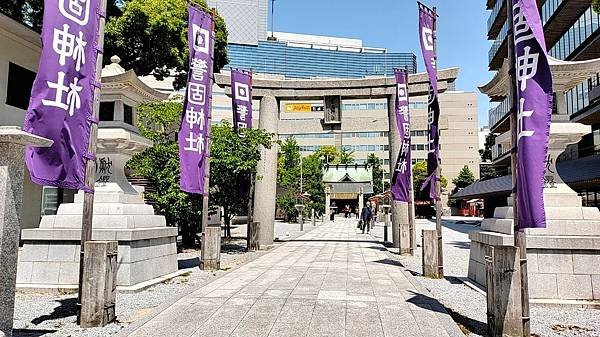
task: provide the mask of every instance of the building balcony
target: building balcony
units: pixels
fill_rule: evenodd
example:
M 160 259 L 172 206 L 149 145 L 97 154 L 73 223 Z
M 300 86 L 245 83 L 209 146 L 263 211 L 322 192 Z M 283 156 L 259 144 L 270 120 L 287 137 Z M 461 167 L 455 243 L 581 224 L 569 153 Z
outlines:
M 496 39 L 493 43 L 489 51 L 489 70 L 497 70 L 501 68 L 504 60 L 506 58 L 508 51 L 508 42 L 506 38 L 507 37 L 509 25 L 507 20 L 506 20 Z
M 501 122 L 505 120 L 509 113 L 510 109 L 509 105 L 508 98 L 505 98 L 499 105 L 489 110 L 488 114 L 490 129 L 493 132 L 505 132 L 503 131 L 496 131 L 499 127 L 503 126 Z
M 488 35 L 488 39 L 492 40 L 496 38 L 500 32 L 503 26 L 506 21 L 507 16 L 506 1 L 504 0 L 497 0 L 493 7 L 487 22 Z
M 590 0 L 547 0 L 542 7 L 541 12 L 544 25 L 544 31 L 546 43 L 548 49 L 552 48 L 561 38 L 573 25 L 590 6 Z

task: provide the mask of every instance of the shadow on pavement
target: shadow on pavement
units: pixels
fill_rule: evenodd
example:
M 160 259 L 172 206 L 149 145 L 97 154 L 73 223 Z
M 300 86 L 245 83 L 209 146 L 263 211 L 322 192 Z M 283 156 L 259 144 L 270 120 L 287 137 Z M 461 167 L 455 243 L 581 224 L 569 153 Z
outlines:
M 53 334 L 57 332 L 57 330 L 25 329 L 14 329 L 13 332 L 13 337 L 38 337 Z
M 350 243 L 370 243 L 377 244 L 381 243 L 379 241 L 371 240 L 352 240 L 332 239 L 292 239 L 291 242 L 329 242 Z
M 462 315 L 450 309 L 445 307 L 436 299 L 414 291 L 410 291 L 414 296 L 406 301 L 421 308 L 435 312 L 444 312 L 444 309 L 449 314 L 456 323 L 466 328 L 472 332 L 482 336 L 487 336 L 487 323 L 482 322 Z
M 187 269 L 197 267 L 199 266 L 199 261 L 200 263 L 199 257 L 192 257 L 194 258 L 184 259 L 178 260 L 178 268 L 179 270 L 183 269 Z
M 462 249 L 470 249 L 470 241 L 454 241 L 449 243 L 447 243 L 457 248 Z
M 54 311 L 48 315 L 44 315 L 36 318 L 30 322 L 37 325 L 46 321 L 51 320 L 59 319 L 77 315 L 77 298 L 72 298 L 68 298 L 57 300 L 60 305 L 54 309 Z
M 402 267 L 404 268 L 405 267 L 400 261 L 392 259 L 381 259 L 383 260 L 378 260 L 373 262 L 377 263 L 390 265 Z

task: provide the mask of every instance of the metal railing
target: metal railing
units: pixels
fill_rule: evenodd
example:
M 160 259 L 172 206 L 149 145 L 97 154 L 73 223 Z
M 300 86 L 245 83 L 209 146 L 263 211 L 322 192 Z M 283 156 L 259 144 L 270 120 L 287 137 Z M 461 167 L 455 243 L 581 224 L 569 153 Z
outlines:
M 508 98 L 505 98 L 499 105 L 489 110 L 488 114 L 489 122 L 490 127 L 492 127 L 499 121 L 507 115 L 510 109 L 509 106 L 508 102 Z

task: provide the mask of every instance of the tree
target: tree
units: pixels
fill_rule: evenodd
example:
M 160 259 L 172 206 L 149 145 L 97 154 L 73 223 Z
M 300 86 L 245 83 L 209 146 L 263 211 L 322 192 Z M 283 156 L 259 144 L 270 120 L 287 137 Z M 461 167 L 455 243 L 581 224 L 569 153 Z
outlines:
M 338 158 L 339 158 L 339 154 L 336 147 L 331 145 L 324 145 L 326 146 L 321 146 L 317 151 L 316 153 L 323 163 L 339 163 Z
M 354 155 L 353 157 L 354 152 L 353 151 L 349 151 L 345 149 L 343 149 L 341 150 L 339 158 L 340 158 L 339 163 L 342 164 L 350 164 L 354 162 Z
M 486 180 L 498 177 L 498 172 L 497 174 L 495 167 L 492 165 L 486 164 L 484 165 L 480 165 L 480 180 Z
M 484 145 L 484 149 L 480 149 L 479 152 L 482 162 L 487 162 L 492 160 L 492 148 L 495 142 L 495 137 L 497 137 L 493 134 L 491 133 L 486 136 Z
M 596 13 L 600 14 L 600 0 L 592 0 L 592 5 L 593 9 Z
M 280 151 L 278 157 L 278 184 L 287 191 L 285 194 L 277 198 L 277 204 L 279 208 L 285 215 L 286 221 L 290 221 L 298 216 L 298 213 L 294 206 L 299 202 L 300 194 L 309 193 L 308 199 L 304 200 L 305 210 L 307 214 L 314 208 L 317 211 L 323 212 L 325 203 L 324 186 L 322 179 L 323 173 L 322 168 L 324 157 L 332 154 L 330 148 L 326 148 L 323 153 L 318 151 L 302 159 L 302 179 L 300 179 L 300 167 L 301 157 L 298 145 L 294 138 L 290 137 L 280 145 Z M 302 186 L 299 185 L 302 180 Z
M 40 32 L 42 28 L 43 18 L 43 0 L 3 0 L 0 4 L 0 12 L 3 12 L 14 19 L 29 26 L 36 31 Z M 107 18 L 120 15 L 123 4 L 123 0 L 107 0 Z
M 104 62 L 108 65 L 111 56 L 117 55 L 122 59 L 121 64 L 125 69 L 133 69 L 138 75 L 143 76 L 153 74 L 159 81 L 169 76 L 175 76 L 174 89 L 179 89 L 185 86 L 187 76 L 188 60 L 187 25 L 188 17 L 186 0 L 126 0 L 123 5 L 121 15 L 116 15 L 108 20 L 106 27 Z M 226 48 L 228 35 L 224 20 L 217 14 L 215 20 L 215 40 L 214 71 L 217 72 L 228 63 L 227 52 Z M 209 8 L 204 0 L 193 0 L 196 6 L 208 12 Z
M 460 172 L 459 173 L 452 181 L 452 182 L 455 186 L 457 189 L 464 188 L 470 185 L 474 182 L 475 182 L 475 176 L 467 165 L 464 165 Z
M 154 142 L 153 146 L 133 156 L 127 165 L 133 171 L 133 175 L 146 178 L 155 186 L 156 192 L 147 191 L 144 195 L 153 202 L 156 213 L 165 216 L 168 226 L 181 226 L 184 246 L 192 246 L 195 242 L 195 235 L 199 227 L 202 211 L 202 196 L 182 192 L 179 185 L 180 171 L 178 145 L 176 140 L 180 122 L 180 118 L 183 107 L 179 100 L 170 100 L 172 101 L 147 103 L 139 106 L 137 111 L 138 127 L 142 135 Z
M 138 126 L 142 135 L 154 142 L 153 146 L 132 157 L 127 166 L 132 169 L 135 175 L 144 177 L 156 186 L 156 192 L 146 192 L 146 197 L 153 201 L 155 209 L 158 214 L 164 215 L 169 226 L 181 226 L 184 246 L 192 246 L 195 242 L 195 236 L 199 228 L 202 211 L 202 196 L 180 191 L 180 168 L 177 138 L 183 107 L 179 98 L 172 101 L 147 103 L 140 105 L 137 112 Z M 260 159 L 260 145 L 269 148 L 273 145 L 272 135 L 263 130 L 258 129 L 244 130 L 244 137 L 239 137 L 226 121 L 222 125 L 212 126 L 211 141 L 211 167 L 210 178 L 211 204 L 223 206 L 225 222 L 229 226 L 232 214 L 240 214 L 247 211 L 248 190 L 244 189 L 249 181 L 250 174 L 255 174 L 257 164 Z
M 233 214 L 248 214 L 248 201 L 250 189 L 250 178 L 256 176 L 257 165 L 261 157 L 260 152 L 260 146 L 269 149 L 273 146 L 273 135 L 261 129 L 243 129 L 241 138 L 226 120 L 220 125 L 213 126 L 211 132 L 211 144 L 210 179 L 211 193 L 210 198 L 211 204 L 223 207 L 224 222 L 226 227 L 225 233 L 227 237 L 231 237 L 230 221 Z
M 420 161 L 413 165 L 413 189 L 415 192 L 415 199 L 425 200 L 429 197 L 424 194 L 421 188 L 428 176 L 427 171 L 427 161 Z M 447 186 L 447 180 L 442 174 L 441 181 L 441 187 L 444 188 Z
M 383 169 L 381 167 L 381 162 L 379 158 L 375 154 L 371 153 L 367 159 L 367 164 L 372 168 L 373 176 L 373 188 L 375 194 L 380 194 L 384 192 L 390 186 L 388 182 L 386 182 L 384 187 L 382 184 L 384 173 Z

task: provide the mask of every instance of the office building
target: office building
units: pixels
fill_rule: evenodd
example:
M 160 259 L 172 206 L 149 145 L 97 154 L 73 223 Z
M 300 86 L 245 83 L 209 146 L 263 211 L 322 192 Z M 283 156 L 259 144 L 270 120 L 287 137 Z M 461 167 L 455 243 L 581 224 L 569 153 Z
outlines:
M 554 83 L 554 101 L 553 118 L 560 118 L 592 126 L 592 132 L 584 137 L 579 143 L 571 146 L 558 158 L 564 180 L 582 197 L 583 205 L 600 207 L 600 172 L 592 167 L 600 167 L 600 74 L 600 15 L 594 12 L 591 6 L 592 0 L 548 0 L 539 2 L 540 10 Z M 510 135 L 509 106 L 506 88 L 501 85 L 502 72 L 506 72 L 508 66 L 505 61 L 508 49 L 507 38 L 508 26 L 506 0 L 487 0 L 487 8 L 491 10 L 488 22 L 488 38 L 494 41 L 489 52 L 489 69 L 497 72 L 492 80 L 479 88 L 490 97 L 492 107 L 489 112 L 490 131 L 495 138 L 492 150 L 492 162 L 497 172 L 503 175 L 510 174 Z M 496 180 L 503 183 L 480 184 L 457 195 L 461 198 L 487 197 L 486 215 L 491 216 L 494 206 L 506 204 L 505 198 L 510 195 L 510 180 L 503 177 Z
M 252 45 L 257 45 L 259 41 L 266 40 L 267 34 L 268 0 L 207 0 L 208 8 L 215 8 L 221 17 L 223 17 L 227 25 L 228 35 L 228 40 L 230 44 Z

